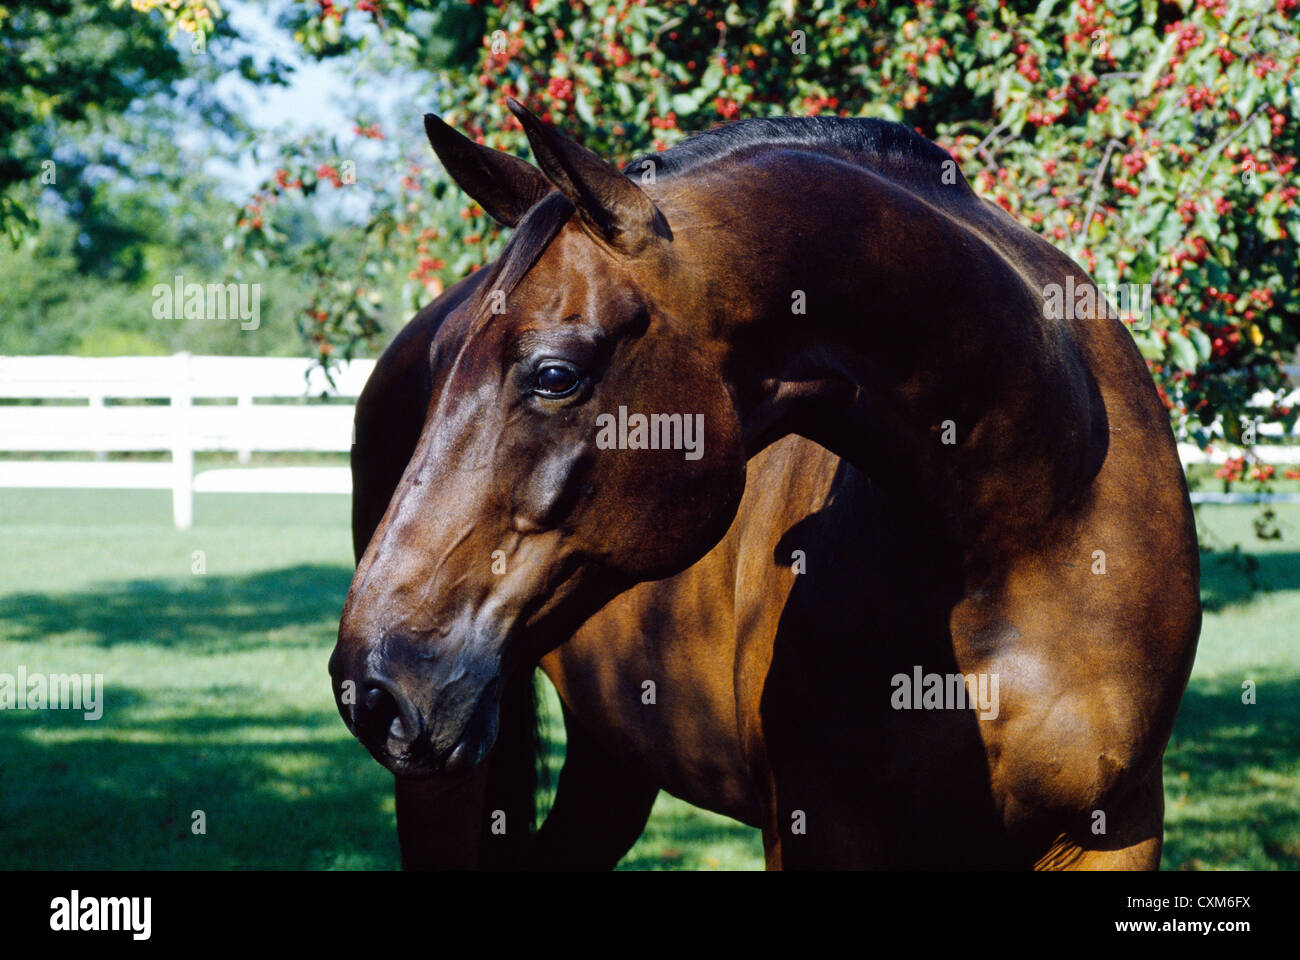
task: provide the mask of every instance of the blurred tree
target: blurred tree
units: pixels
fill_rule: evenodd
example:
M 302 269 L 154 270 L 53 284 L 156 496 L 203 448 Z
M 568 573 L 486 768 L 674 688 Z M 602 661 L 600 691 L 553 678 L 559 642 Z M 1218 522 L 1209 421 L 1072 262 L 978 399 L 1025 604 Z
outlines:
M 202 322 L 159 320 L 152 316 L 150 289 L 180 273 L 211 281 L 232 279 L 243 264 L 221 243 L 228 233 L 230 200 L 208 166 L 213 155 L 246 156 L 256 134 L 217 94 L 218 81 L 234 73 L 255 84 L 285 81 L 289 69 L 274 57 L 251 56 L 227 22 L 208 16 L 205 30 L 187 35 L 175 8 L 142 18 L 147 3 L 45 0 L 17 5 L 0 1 L 0 68 L 6 81 L 0 91 L 0 213 L 15 245 L 0 253 L 0 347 L 5 352 L 157 353 L 185 349 L 212 352 L 288 353 L 301 351 L 289 307 L 305 300 L 308 290 L 292 266 L 261 276 L 266 324 L 257 332 L 233 331 Z M 309 209 L 284 216 L 287 256 L 327 231 Z
M 29 221 L 28 205 L 44 186 L 58 185 L 57 153 L 66 145 L 65 133 L 69 125 L 122 112 L 141 98 L 166 89 L 184 74 L 179 52 L 167 39 L 166 33 L 128 9 L 117 9 L 95 0 L 24 0 L 20 3 L 0 2 L 0 197 L 4 197 L 0 226 L 16 238 L 19 225 Z
M 499 0 L 470 5 L 457 29 L 480 23 L 477 55 L 467 63 L 458 55 L 439 72 L 439 97 L 446 120 L 485 143 L 526 156 L 519 126 L 504 108 L 505 96 L 517 97 L 603 155 L 622 162 L 716 123 L 751 116 L 835 114 L 899 119 L 948 148 L 974 187 L 1083 264 L 1102 283 L 1150 285 L 1151 307 L 1131 326 L 1181 438 L 1207 444 L 1219 430 L 1236 442 L 1247 418 L 1295 423 L 1296 409 L 1252 406 L 1258 391 L 1283 387 L 1282 359 L 1292 356 L 1300 330 L 1300 223 L 1296 71 L 1300 61 L 1294 0 L 820 0 L 809 2 Z M 265 216 L 241 217 L 236 232 L 241 247 L 274 258 L 281 202 L 331 183 L 366 197 L 371 209 L 364 272 L 408 273 L 407 308 L 495 256 L 502 240 L 494 224 L 447 186 L 425 150 L 412 149 L 399 177 L 368 176 L 346 184 L 318 173 L 339 170 L 354 145 L 335 142 L 290 156 L 255 201 Z M 429 64 L 451 5 L 417 0 L 305 0 L 292 6 L 291 20 L 302 48 L 321 57 L 362 50 L 376 78 Z M 321 248 L 321 273 L 336 275 L 303 328 L 323 355 L 345 355 L 375 332 L 344 280 L 370 288 L 355 265 L 341 264 Z M 411 104 L 411 130 L 425 105 Z

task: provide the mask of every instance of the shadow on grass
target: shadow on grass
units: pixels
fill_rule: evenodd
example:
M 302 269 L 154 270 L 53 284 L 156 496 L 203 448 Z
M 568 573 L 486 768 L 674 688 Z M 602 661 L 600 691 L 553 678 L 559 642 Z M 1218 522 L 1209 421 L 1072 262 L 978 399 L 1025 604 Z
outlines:
M 158 706 L 153 697 L 116 687 L 110 694 L 117 720 L 87 723 L 77 711 L 0 712 L 0 767 L 6 774 L 0 797 L 0 869 L 269 869 L 396 868 L 398 860 L 394 820 L 390 809 L 391 779 L 352 739 L 334 736 L 338 718 L 322 711 L 263 711 L 247 717 L 166 717 L 155 720 L 120 719 L 125 714 Z M 192 833 L 193 814 L 200 809 L 206 815 L 206 835 Z
M 343 729 L 333 710 L 277 710 L 266 703 L 251 711 L 195 717 L 190 696 L 237 696 L 238 688 L 140 691 L 117 687 L 105 692 L 113 714 L 89 724 L 76 712 L 0 712 L 0 868 L 271 868 L 396 867 L 397 854 L 390 778 Z M 1167 838 L 1165 865 L 1175 869 L 1218 867 L 1300 869 L 1300 678 L 1275 669 L 1260 669 L 1233 679 L 1192 679 L 1166 756 Z M 252 574 L 135 581 L 64 594 L 16 594 L 0 597 L 0 628 L 9 640 L 32 643 L 70 632 L 100 646 L 145 642 L 198 654 L 266 649 L 266 634 L 281 631 L 273 643 L 290 648 L 318 646 L 317 627 L 331 633 L 353 572 L 346 566 L 302 565 Z M 676 809 L 651 824 L 655 842 L 623 860 L 624 869 L 670 868 L 695 863 L 702 848 L 753 844 L 753 830 Z M 1203 594 L 1208 611 L 1250 601 L 1250 580 L 1223 552 L 1203 556 Z M 1280 591 L 1300 583 L 1300 553 L 1257 554 L 1259 590 Z M 563 723 L 557 715 L 547 722 L 552 787 L 564 754 Z M 1240 680 L 1255 679 L 1257 704 L 1242 705 Z M 194 810 L 206 811 L 207 835 L 189 832 Z
M 1165 758 L 1166 834 L 1165 868 L 1177 869 L 1234 868 L 1300 870 L 1300 678 L 1273 669 L 1246 670 L 1237 678 L 1193 679 L 1184 697 Z M 1242 680 L 1255 681 L 1255 704 L 1243 704 Z
M 81 711 L 0 711 L 0 869 L 79 868 L 97 869 L 396 868 L 398 860 L 390 776 L 349 736 L 337 716 L 322 679 L 321 707 L 282 704 L 247 683 L 147 687 L 111 685 L 104 690 L 104 717 L 88 722 Z M 327 649 L 352 573 L 351 567 L 307 564 L 238 576 L 213 575 L 100 584 L 75 592 L 0 596 L 0 638 L 34 647 L 64 636 L 106 648 L 131 644 L 154 645 L 176 655 L 153 676 L 165 683 L 168 669 L 189 677 L 186 657 L 249 651 Z M 206 816 L 206 835 L 192 833 L 194 811 Z
M 265 647 L 265 633 L 288 628 L 336 623 L 353 573 L 351 566 L 301 565 L 240 576 L 203 575 L 185 579 L 160 579 L 108 584 L 75 593 L 22 593 L 0 597 L 0 622 L 6 639 L 19 642 L 41 642 L 55 634 L 76 633 L 89 642 L 106 647 L 121 643 L 148 643 L 165 647 L 180 646 L 202 653 L 234 652 Z M 299 646 L 318 642 L 308 631 L 296 631 L 287 644 Z
M 1300 588 L 1300 552 L 1235 552 L 1214 550 L 1201 555 L 1201 593 L 1203 608 L 1206 612 L 1217 612 L 1229 606 L 1247 603 L 1257 594 Z

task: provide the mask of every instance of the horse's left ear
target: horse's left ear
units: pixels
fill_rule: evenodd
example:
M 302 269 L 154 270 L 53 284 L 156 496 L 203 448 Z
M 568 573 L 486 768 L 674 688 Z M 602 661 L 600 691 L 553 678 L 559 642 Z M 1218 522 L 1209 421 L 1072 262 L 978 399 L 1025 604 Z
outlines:
M 612 246 L 624 253 L 637 254 L 657 239 L 671 235 L 666 222 L 647 194 L 614 166 L 562 134 L 552 126 L 543 122 L 512 97 L 506 104 L 524 128 L 537 164 L 546 176 L 575 206 L 585 224 Z
M 514 227 L 532 207 L 551 191 L 550 183 L 539 170 L 520 158 L 478 144 L 456 131 L 434 114 L 425 114 L 424 119 L 425 128 L 431 146 L 451 178 L 494 219 L 505 226 Z

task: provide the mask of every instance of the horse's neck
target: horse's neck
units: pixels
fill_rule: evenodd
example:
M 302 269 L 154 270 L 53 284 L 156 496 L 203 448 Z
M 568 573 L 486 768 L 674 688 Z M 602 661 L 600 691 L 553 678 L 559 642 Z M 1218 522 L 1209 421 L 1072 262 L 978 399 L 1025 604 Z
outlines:
M 753 221 L 746 241 L 770 255 L 749 259 L 752 275 L 733 285 L 741 319 L 733 332 L 737 361 L 758 382 L 783 384 L 777 432 L 797 432 L 825 445 L 901 496 L 934 511 L 955 539 L 994 553 L 1041 534 L 1091 479 L 1105 454 L 1105 409 L 1069 327 L 1044 317 L 1041 282 L 1047 277 L 1062 279 L 1064 259 L 1036 255 L 1016 224 L 990 219 L 974 196 L 954 196 L 947 210 L 941 190 L 922 196 L 841 162 L 814 158 L 800 172 L 797 203 L 789 201 L 790 181 L 759 164 L 751 172 Z M 796 309 L 802 291 L 806 312 Z

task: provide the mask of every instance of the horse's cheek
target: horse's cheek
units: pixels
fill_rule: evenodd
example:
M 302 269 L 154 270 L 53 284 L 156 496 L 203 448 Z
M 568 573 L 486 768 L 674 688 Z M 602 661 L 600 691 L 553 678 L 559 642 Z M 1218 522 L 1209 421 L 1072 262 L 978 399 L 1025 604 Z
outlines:
M 637 486 L 643 493 L 639 552 L 657 577 L 682 570 L 707 553 L 725 534 L 736 514 L 744 487 L 746 464 L 738 424 L 729 404 L 724 407 L 715 406 L 704 414 L 704 443 L 698 460 L 688 460 L 680 453 L 651 460 L 643 474 L 637 478 Z

